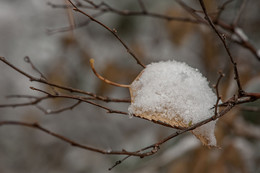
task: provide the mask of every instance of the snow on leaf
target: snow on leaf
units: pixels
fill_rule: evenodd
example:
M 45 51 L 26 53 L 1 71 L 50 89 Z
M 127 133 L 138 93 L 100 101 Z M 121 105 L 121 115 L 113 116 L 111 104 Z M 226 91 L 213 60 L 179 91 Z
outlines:
M 173 126 L 188 127 L 206 119 L 214 115 L 214 109 L 211 109 L 216 102 L 217 97 L 210 88 L 207 80 L 198 70 L 191 67 L 184 63 L 173 61 L 167 61 L 165 62 L 159 62 L 148 65 L 133 82 L 130 86 L 131 104 L 128 109 L 131 114 L 150 120 L 161 121 L 169 124 Z M 216 121 L 213 121 L 192 131 L 192 132 L 204 145 L 211 146 L 216 146 L 216 141 L 214 132 Z

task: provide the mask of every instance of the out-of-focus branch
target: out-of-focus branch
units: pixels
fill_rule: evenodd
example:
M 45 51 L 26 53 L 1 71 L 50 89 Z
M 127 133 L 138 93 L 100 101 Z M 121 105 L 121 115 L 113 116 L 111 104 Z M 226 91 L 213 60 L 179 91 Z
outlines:
M 91 20 L 89 19 L 86 20 L 80 23 L 74 23 L 74 26 L 73 27 L 69 26 L 66 26 L 54 29 L 48 29 L 47 32 L 48 34 L 52 34 L 64 32 L 67 32 L 73 29 L 80 28 L 86 26 L 90 23 L 91 23 Z M 101 12 L 99 12 L 97 13 L 92 15 L 93 18 L 94 16 L 94 18 L 102 16 L 105 13 Z
M 248 106 L 240 106 L 240 109 L 244 111 L 255 112 L 260 112 L 260 107 Z
M 242 4 L 241 5 L 235 18 L 233 22 L 233 26 L 237 26 L 240 18 L 242 14 L 242 13 L 246 6 L 247 0 L 243 0 Z
M 91 6 L 82 4 L 82 3 L 79 4 L 75 3 L 75 5 L 79 8 L 81 8 L 95 10 L 105 13 L 110 12 L 120 15 L 127 16 L 145 16 L 150 17 L 167 20 L 170 21 L 174 20 L 175 21 L 184 22 L 199 23 L 198 21 L 191 18 L 182 17 L 168 16 L 163 14 L 152 12 L 150 12 L 146 9 L 145 11 L 141 6 L 141 11 L 137 11 L 123 10 L 117 9 L 111 6 L 104 2 L 102 2 L 99 4 L 95 4 L 95 3 L 91 1 L 87 1 L 85 2 L 90 2 Z M 50 2 L 47 4 L 54 8 L 68 8 L 66 7 L 67 6 L 54 4 Z M 143 5 L 145 4 L 142 1 Z
M 71 110 L 78 106 L 82 101 L 79 101 L 74 104 L 70 106 L 62 108 L 56 110 L 46 109 L 38 105 L 36 105 L 36 109 L 37 108 L 46 114 L 56 114 L 64 112 L 68 110 Z
M 70 33 L 72 37 L 73 33 L 74 27 L 75 26 L 75 22 L 74 17 L 72 13 L 72 10 L 69 8 L 70 4 L 68 1 L 69 0 L 64 0 L 65 5 L 67 6 L 66 10 L 70 26 Z
M 233 0 L 229 0 L 225 2 L 219 7 L 218 6 L 218 11 L 217 15 L 215 19 L 217 22 L 219 20 L 222 13 L 226 8 L 226 7 L 229 3 L 233 2 Z
M 82 8 L 94 10 L 98 10 L 101 14 L 104 14 L 109 12 L 125 16 L 142 16 L 155 18 L 169 21 L 188 22 L 196 24 L 207 24 L 207 22 L 201 18 L 201 16 L 196 13 L 201 13 L 201 12 L 192 8 L 182 1 L 181 0 L 177 0 L 177 1 L 182 8 L 187 11 L 190 15 L 194 17 L 195 19 L 183 17 L 169 16 L 165 14 L 150 12 L 146 9 L 141 8 L 141 11 L 121 10 L 112 7 L 106 3 L 104 2 L 99 3 L 101 4 L 96 4 L 93 2 L 88 0 L 86 1 L 91 5 L 85 5 L 82 3 L 75 3 L 76 6 Z M 242 14 L 243 11 L 245 7 L 246 1 L 247 0 L 243 1 L 243 2 L 235 18 L 233 23 L 229 24 L 225 23 L 224 21 L 220 20 L 220 17 L 222 13 L 226 8 L 226 7 L 229 3 L 233 2 L 233 0 L 229 0 L 225 2 L 219 7 L 219 11 L 215 13 L 214 17 L 212 17 L 212 21 L 215 25 L 229 33 L 229 35 L 226 35 L 227 38 L 248 50 L 254 55 L 256 59 L 260 61 L 260 55 L 254 45 L 248 40 L 247 40 L 242 39 L 238 40 L 231 36 L 233 35 L 237 37 L 241 39 L 241 35 L 235 31 L 238 29 L 237 22 Z M 50 2 L 47 4 L 54 8 L 72 8 L 73 6 L 69 7 L 62 5 L 53 4 Z M 68 31 L 68 27 L 67 27 L 59 29 L 62 31 Z M 78 25 L 78 27 L 82 27 L 85 26 L 84 23 Z M 143 5 L 145 4 L 142 1 Z M 86 22 L 87 26 L 88 22 Z
M 143 2 L 143 0 L 138 0 L 139 5 L 141 9 L 144 13 L 147 13 L 147 10 Z

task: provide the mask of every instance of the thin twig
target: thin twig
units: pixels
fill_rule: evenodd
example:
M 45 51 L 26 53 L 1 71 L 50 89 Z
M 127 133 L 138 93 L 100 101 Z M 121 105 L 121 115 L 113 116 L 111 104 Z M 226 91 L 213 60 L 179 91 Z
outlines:
M 42 101 L 49 98 L 47 97 L 49 96 L 45 96 L 45 97 L 34 98 L 36 99 L 33 101 L 26 102 L 22 103 L 18 103 L 4 104 L 0 104 L 0 108 L 4 108 L 11 107 L 15 108 L 16 107 L 21 107 L 35 105 Z
M 123 46 L 127 51 L 136 61 L 136 62 L 144 68 L 146 67 L 139 59 L 134 53 L 126 44 L 119 36 L 117 33 L 118 32 L 114 29 L 110 29 L 108 26 L 94 18 L 88 14 L 81 10 L 70 0 L 68 0 L 74 8 L 74 11 L 78 12 L 88 17 L 89 19 L 98 24 L 107 30 L 114 35 L 117 39 Z
M 102 2 L 99 4 L 95 4 L 94 2 L 86 0 L 86 2 L 90 3 L 91 5 L 76 4 L 79 7 L 88 9 L 97 10 L 101 13 L 103 14 L 108 12 L 112 12 L 112 13 L 124 16 L 139 16 L 150 17 L 164 20 L 169 21 L 185 22 L 189 22 L 195 24 L 207 24 L 207 22 L 201 18 L 202 17 L 196 13 L 200 13 L 200 11 L 194 9 L 189 6 L 180 0 L 176 0 L 183 8 L 185 10 L 192 16 L 196 19 L 181 17 L 170 16 L 163 14 L 152 12 L 144 12 L 143 10 L 139 11 L 122 10 L 116 9 L 104 2 Z M 220 7 L 218 12 L 214 13 L 216 17 L 214 18 L 213 19 L 213 23 L 217 26 L 226 31 L 230 33 L 230 35 L 234 34 L 237 35 L 237 33 L 235 33 L 235 28 L 233 24 L 228 24 L 224 22 L 219 19 L 221 14 L 229 3 L 234 1 L 233 0 L 229 0 L 224 3 Z M 246 49 L 247 49 L 254 55 L 256 59 L 260 61 L 260 56 L 257 50 L 253 44 L 248 41 L 249 40 L 237 42 L 237 40 L 232 37 L 227 36 L 231 41 L 235 42 Z M 67 8 L 65 5 L 58 5 L 50 3 L 47 4 L 51 5 L 54 8 Z M 68 28 L 60 28 L 61 32 L 66 31 L 68 31 Z M 85 26 L 83 22 L 82 24 L 79 24 L 76 28 Z M 69 6 L 68 8 L 71 8 L 73 6 Z M 56 32 L 59 32 L 59 28 L 58 31 Z
M 24 56 L 24 61 L 27 63 L 29 63 L 34 71 L 36 71 L 39 75 L 40 73 L 41 78 L 45 79 L 46 81 L 47 79 L 43 73 L 37 68 L 36 67 L 32 62 L 30 58 L 27 56 L 25 58 Z
M 112 12 L 119 15 L 128 16 L 144 16 L 151 17 L 155 18 L 162 19 L 169 21 L 187 22 L 194 23 L 201 23 L 196 20 L 190 18 L 178 17 L 173 16 L 169 16 L 162 14 L 153 12 L 143 11 L 144 10 L 139 11 L 121 10 L 111 7 L 111 6 L 104 2 L 102 2 L 99 4 L 95 4 L 94 2 L 90 1 L 86 1 L 87 3 L 91 2 L 91 6 L 84 5 L 82 4 L 76 6 L 79 7 L 93 10 L 97 10 L 101 12 Z M 53 3 L 48 3 L 51 7 L 56 8 L 65 8 L 67 7 L 63 5 L 51 4 Z
M 25 62 L 30 64 L 33 70 L 37 72 L 39 75 L 40 73 L 41 78 L 47 81 L 47 79 L 43 73 L 34 65 L 29 57 L 30 56 L 26 56 L 24 59 Z M 58 93 L 55 89 L 54 87 L 50 86 L 53 91 L 57 96 L 58 94 Z
M 224 76 L 224 75 L 220 70 L 219 75 L 216 85 L 214 87 L 216 91 L 217 98 L 215 106 L 215 113 L 214 111 L 215 118 L 217 116 L 218 112 L 218 106 L 220 99 L 221 101 L 221 96 L 219 94 L 219 84 L 221 80 Z
M 0 121 L 0 126 L 9 125 L 25 126 L 27 127 L 36 129 L 48 134 L 63 141 L 72 145 L 72 146 L 87 150 L 103 154 L 114 155 L 132 155 L 139 156 L 139 154 L 137 154 L 134 152 L 130 152 L 123 150 L 125 151 L 110 151 L 104 150 L 89 146 L 81 144 L 70 139 L 64 136 L 58 134 L 47 129 L 42 126 L 41 126 L 37 123 L 29 123 L 17 121 Z
M 142 0 L 138 0 L 139 5 L 143 13 L 147 13 L 147 10 Z
M 200 3 L 205 15 L 205 18 L 208 22 L 211 27 L 215 32 L 218 36 L 222 42 L 225 48 L 227 53 L 228 53 L 229 58 L 233 66 L 233 67 L 235 78 L 234 78 L 237 84 L 238 90 L 238 95 L 239 97 L 244 95 L 244 89 L 243 91 L 242 86 L 240 82 L 239 75 L 236 62 L 234 60 L 232 56 L 228 47 L 227 46 L 225 39 L 225 35 L 221 35 L 220 33 L 215 26 L 208 14 L 204 3 L 203 0 L 199 0 Z
M 91 68 L 94 74 L 101 80 L 108 84 L 113 85 L 118 87 L 129 88 L 130 88 L 130 85 L 121 84 L 113 82 L 103 77 L 97 73 L 94 67 L 94 59 L 90 59 L 90 62 Z
M 244 111 L 255 112 L 260 112 L 260 107 L 248 106 L 240 106 L 240 109 Z
M 218 21 L 219 20 L 222 13 L 225 9 L 227 5 L 234 1 L 235 0 L 228 0 L 222 4 L 218 9 L 219 10 L 215 19 L 215 21 Z
M 47 32 L 48 34 L 52 34 L 64 32 L 70 31 L 71 29 L 75 29 L 83 27 L 88 25 L 91 21 L 92 20 L 88 19 L 85 21 L 77 24 L 75 23 L 73 27 L 69 26 L 66 26 L 54 29 L 48 29 Z M 105 13 L 101 12 L 99 12 L 97 13 L 92 15 L 93 18 L 94 16 L 94 18 L 102 16 Z
M 107 111 L 107 113 L 114 113 L 128 115 L 128 113 L 126 112 L 115 110 L 109 108 L 104 106 L 88 100 L 89 99 L 84 98 L 84 97 L 69 95 L 62 94 L 56 95 L 54 95 L 46 91 L 44 91 L 40 89 L 32 87 L 29 87 L 33 90 L 46 94 L 50 97 L 55 98 L 64 98 L 76 100 L 88 103 L 89 104 L 90 104 L 103 109 Z
M 159 146 L 164 143 L 177 136 L 188 131 L 194 130 L 194 129 L 203 125 L 213 120 L 213 118 L 209 118 L 196 124 L 184 130 L 180 130 L 167 137 L 163 139 L 158 142 L 143 148 L 134 152 L 130 152 L 125 150 L 119 151 L 108 151 L 88 146 L 84 145 L 81 144 L 49 130 L 41 126 L 37 123 L 29 123 L 17 121 L 0 121 L 0 126 L 7 125 L 13 125 L 24 126 L 32 128 L 37 129 L 48 134 L 61 140 L 67 143 L 69 143 L 73 146 L 76 147 L 95 152 L 103 154 L 116 155 L 122 155 L 137 156 L 142 158 L 148 156 L 155 154 L 159 150 Z M 218 118 L 222 116 L 231 109 L 234 105 L 230 105 L 220 112 L 217 117 Z M 147 150 L 152 148 L 152 150 L 145 152 L 141 152 Z
M 179 130 L 157 142 L 153 144 L 136 151 L 136 153 L 140 153 L 140 155 L 139 155 L 141 158 L 149 156 L 154 154 L 157 153 L 160 148 L 160 144 L 161 145 L 174 138 L 186 132 L 191 131 L 205 124 L 217 119 L 221 117 L 231 110 L 235 105 L 233 104 L 229 104 L 227 107 L 217 114 L 217 116 L 214 115 L 214 116 L 207 119 L 191 126 L 183 130 Z M 123 158 L 123 159 L 116 162 L 112 167 L 113 168 L 121 163 L 132 155 L 128 155 L 130 156 Z M 145 150 L 151 149 L 152 147 L 152 150 L 147 152 L 145 152 L 141 154 L 140 152 L 147 151 Z
M 63 0 L 65 1 L 65 5 L 67 6 L 66 10 L 70 26 L 70 32 L 72 37 L 73 33 L 74 27 L 75 26 L 75 22 L 72 12 L 70 7 L 69 9 L 70 3 L 69 4 L 68 0 Z
M 129 114 L 130 113 L 117 110 L 112 109 L 102 105 L 96 103 L 88 100 L 90 100 L 90 99 L 85 97 L 69 95 L 63 94 L 55 95 L 46 91 L 37 88 L 31 87 L 30 87 L 31 89 L 45 94 L 50 98 L 63 98 L 68 99 L 77 100 L 81 102 L 85 102 L 87 103 L 103 109 L 107 111 L 107 113 L 113 113 L 125 115 L 129 116 Z M 151 120 L 153 123 L 176 129 L 181 129 L 181 130 L 185 129 L 185 128 L 177 126 L 173 126 L 163 122 Z M 150 120 L 137 116 L 134 113 L 133 116 L 138 118 L 143 119 L 147 121 L 151 121 Z
M 77 101 L 76 103 L 70 106 L 66 107 L 56 110 L 54 110 L 46 109 L 38 105 L 36 105 L 37 108 L 46 114 L 56 114 L 61 113 L 68 110 L 71 110 L 78 106 L 82 101 Z
M 236 16 L 233 22 L 233 25 L 235 28 L 238 24 L 240 18 L 242 14 L 242 13 L 244 10 L 246 6 L 247 0 L 243 0 L 243 1 Z
M 201 16 L 196 13 L 198 11 L 192 8 L 182 1 L 180 0 L 176 0 L 179 5 L 192 16 L 198 21 L 202 24 L 202 23 L 205 24 L 206 24 L 206 23 Z
M 5 59 L 6 58 L 0 56 L 0 61 L 4 62 L 7 65 L 19 73 L 23 75 L 29 79 L 29 80 L 33 82 L 33 81 L 37 82 L 51 86 L 64 90 L 71 92 L 78 93 L 91 96 L 97 99 L 97 100 L 101 100 L 107 102 L 128 102 L 131 100 L 127 99 L 115 99 L 104 96 L 99 96 L 93 93 L 70 87 L 65 86 L 52 83 L 41 78 L 37 78 L 27 73 L 15 66 L 11 63 Z

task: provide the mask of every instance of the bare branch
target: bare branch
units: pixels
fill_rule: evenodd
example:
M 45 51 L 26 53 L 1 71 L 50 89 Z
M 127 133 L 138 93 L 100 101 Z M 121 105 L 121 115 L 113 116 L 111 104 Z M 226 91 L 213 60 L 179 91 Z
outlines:
M 242 14 L 242 13 L 244 10 L 246 6 L 247 0 L 243 0 L 243 1 L 236 16 L 233 22 L 233 26 L 237 26 L 240 18 Z
M 220 70 L 219 75 L 216 85 L 214 85 L 214 87 L 216 91 L 217 98 L 215 106 L 215 114 L 214 112 L 215 116 L 217 116 L 218 112 L 218 106 L 220 99 L 221 101 L 221 96 L 219 94 L 219 84 L 221 80 L 224 76 L 224 75 Z
M 48 134 L 61 140 L 67 143 L 69 143 L 73 146 L 76 147 L 95 152 L 103 154 L 116 155 L 120 155 L 137 156 L 142 158 L 145 157 L 155 154 L 159 150 L 159 146 L 173 138 L 188 131 L 194 130 L 194 129 L 203 125 L 215 119 L 212 117 L 198 123 L 184 130 L 180 130 L 167 137 L 163 139 L 158 142 L 143 148 L 134 152 L 130 152 L 123 149 L 122 151 L 108 151 L 96 148 L 81 144 L 63 136 L 48 130 L 37 123 L 29 123 L 17 121 L 0 121 L 0 126 L 9 125 L 13 125 L 24 126 L 32 128 L 37 129 Z M 235 105 L 229 105 L 216 116 L 216 118 L 220 118 L 222 116 L 231 109 Z M 142 151 L 150 150 L 148 149 L 152 149 L 152 150 L 145 152 Z
M 68 95 L 64 94 L 54 95 L 46 91 L 43 91 L 43 90 L 32 87 L 30 87 L 31 89 L 36 91 L 41 92 L 48 95 L 49 97 L 56 98 L 63 98 L 77 100 L 82 102 L 86 102 L 87 103 L 103 109 L 107 111 L 109 113 L 114 113 L 128 115 L 128 113 L 122 111 L 114 110 L 109 108 L 96 103 L 88 100 L 89 99 L 84 97 L 78 96 Z
M 101 80 L 108 84 L 113 85 L 118 87 L 129 88 L 130 88 L 130 85 L 119 84 L 111 81 L 103 77 L 97 73 L 94 67 L 94 59 L 90 59 L 90 63 L 93 73 Z
M 233 66 L 233 67 L 235 78 L 234 78 L 237 84 L 238 88 L 238 94 L 239 96 L 243 96 L 244 94 L 244 92 L 241 85 L 238 72 L 237 67 L 237 65 L 232 56 L 230 52 L 228 47 L 227 47 L 225 39 L 225 35 L 221 35 L 219 31 L 217 29 L 209 16 L 205 7 L 205 5 L 203 1 L 204 0 L 199 0 L 200 3 L 205 15 L 205 18 L 208 22 L 211 27 L 215 32 L 218 36 L 222 42 L 225 48 L 227 53 L 228 53 L 229 58 Z
M 187 11 L 194 18 L 184 18 L 168 16 L 163 14 L 153 13 L 146 9 L 146 7 L 142 0 L 137 0 L 141 9 L 142 10 L 137 11 L 119 10 L 104 2 L 97 4 L 89 0 L 85 0 L 87 5 L 77 2 L 73 3 L 71 0 L 67 0 L 68 4 L 61 6 L 49 3 L 54 8 L 65 8 L 69 11 L 70 26 L 66 28 L 60 28 L 57 32 L 66 31 L 71 31 L 78 27 L 84 26 L 92 21 L 96 23 L 112 34 L 135 60 L 140 65 L 144 68 L 146 67 L 134 53 L 119 36 L 116 30 L 109 27 L 94 17 L 110 12 L 120 15 L 129 16 L 145 16 L 157 18 L 169 21 L 173 21 L 190 22 L 198 24 L 209 24 L 210 26 L 217 35 L 223 44 L 226 52 L 233 67 L 234 77 L 238 89 L 237 94 L 221 103 L 221 97 L 219 90 L 221 80 L 224 76 L 223 72 L 219 72 L 219 76 L 214 87 L 216 92 L 217 98 L 214 108 L 216 112 L 211 117 L 188 127 L 182 127 L 174 126 L 158 121 L 151 121 L 154 123 L 167 127 L 178 129 L 170 135 L 154 143 L 135 151 L 117 150 L 106 150 L 82 144 L 66 137 L 51 131 L 42 126 L 37 123 L 32 123 L 16 121 L 0 121 L 0 126 L 14 125 L 27 127 L 41 131 L 75 147 L 90 151 L 107 155 L 123 155 L 124 157 L 116 162 L 109 170 L 112 169 L 132 156 L 143 158 L 156 154 L 162 145 L 175 137 L 204 125 L 221 117 L 227 114 L 232 108 L 245 103 L 253 102 L 260 99 L 260 93 L 248 93 L 243 90 L 240 79 L 236 62 L 229 49 L 226 42 L 226 38 L 227 38 L 249 50 L 260 60 L 259 54 L 254 46 L 250 43 L 248 39 L 243 39 L 243 34 L 240 34 L 236 31 L 238 23 L 246 4 L 246 0 L 244 0 L 234 20 L 233 24 L 228 24 L 220 20 L 220 16 L 226 7 L 231 1 L 229 0 L 224 3 L 216 13 L 208 13 L 203 0 L 199 0 L 202 10 L 196 10 L 180 0 L 177 1 L 181 7 Z M 79 104 L 84 103 L 90 104 L 96 107 L 104 110 L 108 113 L 114 113 L 129 116 L 128 112 L 112 109 L 106 106 L 104 102 L 125 102 L 130 103 L 130 99 L 119 99 L 101 96 L 97 95 L 93 93 L 49 82 L 39 69 L 37 69 L 31 61 L 29 57 L 25 57 L 25 62 L 29 63 L 34 71 L 40 74 L 40 78 L 33 76 L 19 68 L 0 56 L 0 60 L 7 65 L 33 82 L 37 82 L 52 87 L 55 92 L 46 91 L 42 89 L 31 87 L 31 89 L 44 95 L 40 97 L 28 95 L 9 95 L 8 98 L 28 99 L 27 102 L 20 103 L 4 104 L 0 105 L 0 108 L 11 107 L 34 106 L 46 114 L 55 114 L 76 108 Z M 41 102 L 48 99 L 57 99 L 72 100 L 74 104 L 54 110 L 48 109 L 41 106 Z M 94 66 L 94 60 L 91 58 L 90 63 L 91 67 L 95 75 L 101 80 L 107 83 L 115 86 L 129 88 L 131 85 L 124 85 L 113 82 L 98 74 Z M 72 9 L 89 18 L 85 22 L 78 25 L 75 24 L 70 11 Z M 259 111 L 259 108 L 255 107 L 240 106 L 242 110 Z M 95 10 L 98 14 L 91 15 L 81 10 L 80 8 L 82 8 Z M 71 92 L 70 94 L 55 91 L 56 88 Z M 73 95 L 72 93 L 84 94 L 84 96 L 80 95 Z M 253 136 L 251 133 L 245 133 L 246 135 Z M 232 35 L 238 36 L 236 40 L 232 36 Z M 202 16 L 201 13 L 205 14 L 205 20 Z M 97 100 L 103 101 L 100 105 Z M 222 109 L 218 110 L 219 106 Z
M 129 152 L 124 150 L 122 151 L 108 151 L 85 145 L 79 143 L 72 140 L 68 138 L 51 131 L 41 126 L 37 123 L 29 123 L 17 121 L 0 121 L 0 126 L 11 125 L 24 126 L 35 129 L 39 130 L 45 133 L 61 140 L 64 142 L 68 143 L 73 146 L 79 148 L 95 152 L 103 154 L 114 155 L 128 155 L 139 156 L 139 154 L 134 152 Z
M 42 101 L 49 98 L 47 97 L 49 96 L 44 96 L 46 97 L 33 98 L 36 100 L 22 103 L 18 103 L 4 104 L 0 104 L 0 108 L 11 107 L 15 108 L 16 107 L 21 107 L 35 105 Z
M 116 9 L 104 2 L 102 2 L 99 4 L 95 4 L 94 2 L 86 0 L 85 2 L 87 2 L 92 5 L 91 6 L 78 3 L 75 5 L 78 7 L 95 10 L 97 10 L 102 14 L 109 12 L 111 12 L 119 15 L 128 16 L 139 16 L 150 17 L 169 21 L 188 22 L 196 24 L 207 24 L 207 22 L 201 18 L 202 17 L 196 13 L 201 13 L 201 11 L 196 10 L 192 8 L 180 0 L 176 0 L 183 8 L 185 10 L 192 16 L 196 19 L 195 20 L 191 18 L 186 18 L 180 17 L 170 16 L 163 14 L 145 11 L 144 10 L 138 11 L 122 10 Z M 239 37 L 235 31 L 236 26 L 232 24 L 228 24 L 220 20 L 220 16 L 222 12 L 226 9 L 226 6 L 230 3 L 234 1 L 232 0 L 228 0 L 219 7 L 219 11 L 213 14 L 217 17 L 213 18 L 213 23 L 217 26 L 226 31 L 231 35 L 234 34 L 238 36 Z M 257 60 L 260 60 L 260 56 L 257 52 L 257 50 L 254 45 L 247 40 L 238 41 L 229 36 L 225 36 L 231 40 L 231 41 L 235 42 L 246 49 L 247 49 L 254 55 Z M 63 5 L 58 5 L 50 3 L 47 3 L 54 8 L 69 8 Z M 60 29 L 61 32 L 68 31 L 69 31 L 68 27 L 65 27 Z M 83 24 L 79 24 L 76 28 L 85 26 L 84 22 Z M 86 25 L 88 24 L 86 21 Z M 59 33 L 59 29 L 57 30 Z M 72 6 L 68 7 L 71 8 Z M 240 14 L 242 13 L 237 13 Z
M 75 29 L 83 27 L 88 25 L 91 21 L 92 20 L 88 19 L 83 22 L 76 24 L 75 23 L 73 27 L 69 26 L 65 26 L 60 28 L 52 29 L 48 29 L 47 32 L 49 34 L 53 34 L 57 33 L 66 32 L 70 31 L 71 29 Z M 105 13 L 101 12 L 99 12 L 97 13 L 92 15 L 94 18 L 102 16 Z
M 248 106 L 240 106 L 240 109 L 244 111 L 256 112 L 260 112 L 260 107 Z
M 126 43 L 122 41 L 122 40 L 118 35 L 116 30 L 114 29 L 110 29 L 108 26 L 97 20 L 88 14 L 81 10 L 70 0 L 68 0 L 74 8 L 74 10 L 88 17 L 89 19 L 98 24 L 107 30 L 114 35 L 117 39 L 124 47 L 127 51 L 136 61 L 136 62 L 144 68 L 145 68 L 145 66 L 133 52 L 126 44 Z
M 143 0 L 138 0 L 138 2 L 140 6 L 143 13 L 147 13 L 147 10 L 143 2 Z
M 65 5 L 67 6 L 66 10 L 69 22 L 70 26 L 70 31 L 72 36 L 74 28 L 75 25 L 75 21 L 72 13 L 71 8 L 69 8 L 70 4 L 68 1 L 69 0 L 64 0 Z
M 68 110 L 71 110 L 78 106 L 82 101 L 77 101 L 76 103 L 70 106 L 66 107 L 56 110 L 45 109 L 42 107 L 38 105 L 36 105 L 37 108 L 46 114 L 56 114 L 61 113 Z
M 24 56 L 24 61 L 30 64 L 33 70 L 37 72 L 39 75 L 40 73 L 41 78 L 45 79 L 46 81 L 47 79 L 41 71 L 37 68 L 36 67 L 32 62 L 30 58 L 27 56 L 25 58 Z
M 228 0 L 225 2 L 218 8 L 220 10 L 218 12 L 215 20 L 218 21 L 222 13 L 226 8 L 226 6 L 232 2 L 234 1 L 232 0 Z
M 26 77 L 31 81 L 33 81 L 37 82 L 51 86 L 64 90 L 71 92 L 83 94 L 88 95 L 95 98 L 95 99 L 100 100 L 107 102 L 113 102 L 111 101 L 118 102 L 129 102 L 129 99 L 115 99 L 103 96 L 99 96 L 93 93 L 85 91 L 78 89 L 73 88 L 61 85 L 60 85 L 46 81 L 46 80 L 41 78 L 37 78 L 23 71 L 17 67 L 12 64 L 3 57 L 0 56 L 0 61 L 4 62 L 7 65 L 12 68 L 19 73 L 20 73 Z

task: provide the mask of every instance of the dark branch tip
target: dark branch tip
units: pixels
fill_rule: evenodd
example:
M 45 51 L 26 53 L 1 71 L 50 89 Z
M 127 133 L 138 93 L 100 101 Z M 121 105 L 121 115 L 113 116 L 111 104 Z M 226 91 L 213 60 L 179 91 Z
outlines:
M 24 59 L 25 62 L 30 63 L 31 62 L 29 57 L 27 56 L 25 56 Z
M 35 127 L 40 127 L 38 123 L 36 122 L 35 122 L 31 125 Z

